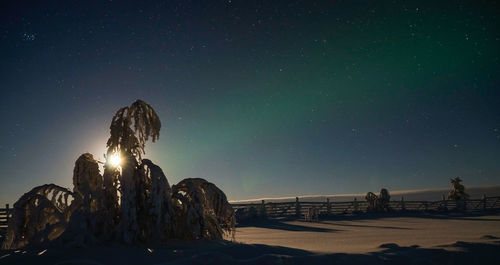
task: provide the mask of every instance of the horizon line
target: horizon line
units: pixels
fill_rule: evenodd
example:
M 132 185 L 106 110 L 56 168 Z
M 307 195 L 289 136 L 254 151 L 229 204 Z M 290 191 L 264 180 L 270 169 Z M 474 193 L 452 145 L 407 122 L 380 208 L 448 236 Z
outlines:
M 288 196 L 278 197 L 266 197 L 250 199 L 233 200 L 229 200 L 229 203 L 238 203 L 259 201 L 283 200 L 291 200 L 297 198 L 301 199 L 302 198 L 310 198 L 333 197 L 363 197 L 368 193 L 341 193 L 339 194 L 323 194 L 317 195 L 319 194 L 313 195 L 315 194 L 309 195 Z M 418 189 L 401 190 L 389 191 L 390 195 L 412 194 L 422 192 L 434 192 L 447 190 L 451 189 L 448 187 L 446 188 L 440 188 Z M 472 186 L 465 189 L 493 188 L 500 188 L 500 184 L 493 184 L 495 185 L 479 186 Z

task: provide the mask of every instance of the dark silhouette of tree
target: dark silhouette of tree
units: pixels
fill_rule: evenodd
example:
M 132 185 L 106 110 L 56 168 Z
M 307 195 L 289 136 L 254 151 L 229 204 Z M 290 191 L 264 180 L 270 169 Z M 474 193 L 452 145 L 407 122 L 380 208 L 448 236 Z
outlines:
M 448 195 L 448 199 L 453 200 L 465 200 L 469 198 L 469 195 L 465 192 L 465 188 L 464 185 L 461 184 L 462 180 L 458 177 L 455 178 L 450 180 L 451 184 L 451 190 L 450 190 Z
M 377 209 L 377 201 L 378 197 L 372 192 L 368 192 L 366 196 L 365 195 L 365 200 L 366 200 L 368 205 L 367 208 L 367 212 L 375 212 Z
M 380 192 L 379 196 L 378 196 L 371 192 L 368 192 L 365 198 L 367 202 L 368 206 L 367 208 L 367 212 L 389 212 L 391 209 L 389 204 L 390 202 L 390 197 L 389 193 L 387 189 L 383 188 Z
M 104 241 L 116 241 L 128 243 L 164 242 L 170 238 L 189 239 L 222 239 L 223 235 L 234 234 L 235 219 L 233 210 L 224 193 L 212 183 L 202 179 L 186 179 L 171 187 L 161 168 L 148 159 L 142 159 L 146 142 L 150 139 L 154 142 L 158 140 L 161 123 L 159 117 L 151 106 L 142 100 L 137 100 L 132 105 L 119 109 L 113 117 L 110 128 L 110 137 L 107 142 L 107 152 L 103 176 L 99 171 L 98 162 L 88 153 L 82 155 L 76 160 L 73 175 L 73 192 L 53 184 L 40 186 L 21 197 L 14 205 L 13 215 L 8 224 L 7 237 L 2 247 L 6 249 L 23 247 L 29 245 L 43 245 L 49 242 L 75 246 L 84 246 Z M 111 165 L 110 158 L 117 155 L 122 159 L 121 165 Z
M 21 248 L 31 244 L 43 244 L 58 237 L 64 230 L 72 211 L 72 204 L 71 202 L 74 198 L 74 194 L 67 189 L 53 184 L 46 184 L 34 188 L 30 191 L 22 196 L 14 205 L 12 216 L 9 220 L 6 238 L 3 243 L 2 249 L 10 249 Z
M 391 209 L 389 204 L 390 202 L 390 197 L 391 197 L 388 190 L 384 188 L 381 189 L 378 199 L 380 212 L 381 211 L 384 211 L 389 212 Z
M 142 100 L 138 100 L 129 106 L 119 109 L 113 117 L 110 128 L 110 137 L 107 142 L 107 160 L 114 155 L 118 155 L 122 157 L 121 173 L 107 161 L 105 169 L 104 178 L 105 190 L 109 193 L 106 197 L 110 200 L 107 205 L 120 217 L 119 224 L 120 228 L 118 234 L 126 242 L 132 242 L 137 240 L 140 236 L 140 230 L 137 219 L 137 185 L 143 187 L 143 183 L 137 183 L 138 179 L 137 177 L 140 164 L 146 141 L 151 138 L 154 143 L 159 137 L 159 132 L 161 128 L 161 123 L 159 117 L 151 106 Z M 116 225 L 116 220 L 108 220 L 111 226 Z M 120 203 L 118 209 L 118 198 L 117 194 L 120 190 Z
M 138 162 L 141 158 L 141 155 L 145 153 L 144 149 L 146 141 L 150 138 L 154 142 L 159 139 L 159 132 L 161 128 L 161 122 L 158 116 L 152 107 L 142 100 L 136 100 L 134 103 L 127 107 L 123 107 L 117 111 L 112 120 L 110 128 L 110 137 L 107 142 L 108 151 L 108 155 L 118 152 L 124 155 L 130 155 L 135 157 Z
M 227 201 L 225 194 L 217 187 L 212 183 L 200 178 L 187 178 L 172 187 L 175 208 L 177 229 L 178 237 L 190 239 L 206 238 L 213 239 L 221 239 L 226 232 L 234 238 L 234 233 L 235 219 L 234 212 L 231 206 Z

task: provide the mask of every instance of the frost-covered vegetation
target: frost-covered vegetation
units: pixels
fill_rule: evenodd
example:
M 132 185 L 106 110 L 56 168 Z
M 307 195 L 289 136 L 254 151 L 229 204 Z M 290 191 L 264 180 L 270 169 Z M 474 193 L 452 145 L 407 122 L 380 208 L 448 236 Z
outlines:
M 464 185 L 461 184 L 462 180 L 458 177 L 455 178 L 450 180 L 451 184 L 451 188 L 448 195 L 448 199 L 453 200 L 465 200 L 469 198 L 469 195 L 465 192 L 465 188 Z
M 90 153 L 82 154 L 75 163 L 73 175 L 73 191 L 51 184 L 36 187 L 24 195 L 14 204 L 13 215 L 9 221 L 7 235 L 1 248 L 11 249 L 37 245 L 60 244 L 75 246 L 84 246 L 106 242 L 142 243 L 161 242 L 171 239 L 221 239 L 225 235 L 234 236 L 234 212 L 225 195 L 216 185 L 199 178 L 188 178 L 171 187 L 161 168 L 148 159 L 142 159 L 146 140 L 158 141 L 161 124 L 159 117 L 151 106 L 143 101 L 137 100 L 132 105 L 119 109 L 112 119 L 110 130 L 111 135 L 107 142 L 107 159 L 102 176 L 97 161 Z M 120 166 L 109 163 L 110 157 L 120 155 L 122 162 Z
M 387 189 L 383 188 L 378 196 L 371 192 L 368 192 L 365 198 L 368 204 L 367 211 L 368 212 L 389 212 L 391 209 L 389 205 L 390 199 L 390 195 Z

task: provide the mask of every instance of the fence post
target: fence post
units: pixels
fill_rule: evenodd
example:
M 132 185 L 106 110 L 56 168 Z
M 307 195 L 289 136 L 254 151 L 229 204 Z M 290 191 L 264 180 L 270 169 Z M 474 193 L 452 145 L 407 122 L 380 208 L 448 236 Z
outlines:
M 6 204 L 6 220 L 8 224 L 10 212 L 9 209 L 9 204 Z
M 442 198 L 443 204 L 444 209 L 447 210 L 448 209 L 447 200 L 446 201 L 445 196 L 446 195 L 442 194 Z
M 405 201 L 404 200 L 404 196 L 402 196 L 401 199 L 401 210 L 404 211 L 406 210 Z
M 299 217 L 301 216 L 300 205 L 299 199 L 300 198 L 296 197 L 296 204 L 295 206 L 296 216 Z
M 482 201 L 482 206 L 484 212 L 486 209 L 486 196 L 487 195 L 483 194 Z
M 261 203 L 261 212 L 262 216 L 266 216 L 267 215 L 266 213 L 265 200 L 262 200 Z
M 327 215 L 330 215 L 331 213 L 331 211 L 330 198 L 327 198 Z

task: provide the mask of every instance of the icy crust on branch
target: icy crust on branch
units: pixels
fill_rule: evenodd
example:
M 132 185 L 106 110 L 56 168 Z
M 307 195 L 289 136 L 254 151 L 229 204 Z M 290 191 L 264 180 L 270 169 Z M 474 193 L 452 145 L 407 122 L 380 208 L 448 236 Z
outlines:
M 73 193 L 65 188 L 52 184 L 47 184 L 33 188 L 30 192 L 23 195 L 14 205 L 12 216 L 9 220 L 6 238 L 2 247 L 4 249 L 10 249 L 21 248 L 30 245 L 36 245 L 48 242 L 60 236 L 64 231 L 72 212 Z
M 103 179 L 99 171 L 98 162 L 94 159 L 92 154 L 86 153 L 80 156 L 75 163 L 73 174 L 73 192 L 75 196 L 75 200 L 73 203 L 73 211 L 64 233 L 58 239 L 59 243 L 82 247 L 98 242 L 97 236 L 103 236 L 105 215 L 107 214 L 104 207 L 104 202 Z
M 150 137 L 154 143 L 159 137 L 159 132 L 161 128 L 161 123 L 159 117 L 151 106 L 142 100 L 138 100 L 129 106 L 119 109 L 113 117 L 110 128 L 110 137 L 107 142 L 107 158 L 116 153 L 120 154 L 124 162 L 119 173 L 111 167 L 106 167 L 104 175 L 104 182 L 106 189 L 106 202 L 110 211 L 121 218 L 112 218 L 106 221 L 111 226 L 118 225 L 117 236 L 123 241 L 129 243 L 140 241 L 146 233 L 139 223 L 140 219 L 138 212 L 145 212 L 140 206 L 148 203 L 144 201 L 139 201 L 142 190 L 138 190 L 137 186 L 142 187 L 140 170 L 141 166 L 141 157 L 144 152 L 145 143 Z M 120 203 L 115 203 L 113 200 L 117 199 L 120 194 Z
M 94 212 L 103 208 L 104 195 L 103 190 L 103 179 L 100 173 L 98 163 L 93 157 L 93 155 L 89 153 L 85 153 L 80 156 L 75 163 L 73 174 L 73 184 L 74 186 L 73 191 L 77 200 L 81 202 L 83 207 L 89 212 Z
M 141 155 L 145 153 L 144 149 L 146 141 L 151 137 L 152 141 L 155 142 L 159 137 L 159 132 L 161 128 L 161 122 L 158 116 L 152 107 L 142 100 L 136 100 L 131 106 L 123 107 L 117 111 L 112 120 L 110 128 L 110 137 L 107 142 L 108 152 L 108 156 L 111 151 L 119 151 L 123 153 L 132 154 L 141 160 Z
M 173 237 L 174 224 L 173 219 L 174 214 L 171 196 L 173 196 L 168 181 L 160 167 L 156 165 L 149 160 L 143 159 L 141 164 L 137 171 L 136 182 L 137 197 L 136 210 L 137 215 L 138 231 L 137 239 L 142 242 L 152 241 L 155 242 L 163 241 Z
M 212 183 L 200 178 L 185 179 L 171 188 L 161 168 L 146 159 L 142 160 L 134 175 L 135 208 L 130 210 L 137 222 L 136 230 L 129 231 L 128 238 L 122 238 L 121 213 L 114 217 L 106 207 L 104 201 L 105 196 L 102 184 L 102 177 L 98 170 L 98 165 L 91 154 L 83 154 L 76 160 L 73 179 L 74 183 L 74 192 L 53 184 L 40 186 L 25 194 L 14 204 L 13 215 L 9 222 L 7 237 L 2 248 L 13 249 L 50 243 L 68 246 L 83 247 L 106 241 L 116 241 L 130 243 L 164 242 L 170 239 L 221 239 L 225 236 L 234 236 L 235 217 L 234 212 L 224 193 Z M 115 225 L 110 225 L 108 219 L 116 219 Z
M 188 178 L 173 186 L 173 200 L 175 208 L 177 229 L 177 237 L 181 238 L 192 239 L 206 238 L 207 239 L 222 239 L 224 234 L 234 237 L 235 218 L 234 211 L 223 192 L 213 184 L 201 178 Z

